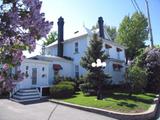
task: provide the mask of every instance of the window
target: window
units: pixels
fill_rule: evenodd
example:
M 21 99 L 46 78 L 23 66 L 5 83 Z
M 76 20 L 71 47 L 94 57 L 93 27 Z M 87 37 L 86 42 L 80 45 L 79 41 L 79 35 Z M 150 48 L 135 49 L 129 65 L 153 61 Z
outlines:
M 116 71 L 121 71 L 121 69 L 123 66 L 121 64 L 113 63 L 113 70 Z
M 117 59 L 120 59 L 120 52 L 117 52 Z
M 121 48 L 117 48 L 117 59 L 120 59 L 120 52 L 123 50 Z
M 28 68 L 30 67 L 26 66 L 26 70 L 30 69 Z
M 44 69 L 46 68 L 42 67 L 42 71 L 46 70 Z
M 109 49 L 113 47 L 112 46 L 108 44 L 105 44 L 106 52 L 106 54 L 109 58 Z
M 75 65 L 75 77 L 78 78 L 79 78 L 79 66 L 77 65 Z
M 76 53 L 80 52 L 78 50 L 78 42 L 76 42 L 75 45 L 75 53 Z

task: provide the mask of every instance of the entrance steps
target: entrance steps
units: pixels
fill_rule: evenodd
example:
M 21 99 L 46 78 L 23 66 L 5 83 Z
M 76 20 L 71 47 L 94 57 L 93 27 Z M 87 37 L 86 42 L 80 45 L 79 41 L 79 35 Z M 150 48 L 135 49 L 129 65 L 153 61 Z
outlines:
M 17 102 L 24 102 L 31 101 L 40 100 L 40 93 L 38 89 L 36 88 L 31 88 L 29 89 L 21 89 L 19 90 L 13 95 L 12 96 L 10 99 Z

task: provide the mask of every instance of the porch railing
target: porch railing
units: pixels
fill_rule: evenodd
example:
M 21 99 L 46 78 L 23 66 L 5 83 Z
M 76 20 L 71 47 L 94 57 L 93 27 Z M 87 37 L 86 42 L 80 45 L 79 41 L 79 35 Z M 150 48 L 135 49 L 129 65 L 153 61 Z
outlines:
M 16 85 L 10 93 L 10 97 L 12 97 L 20 88 L 20 84 L 19 83 L 15 83 L 13 84 L 17 84 Z

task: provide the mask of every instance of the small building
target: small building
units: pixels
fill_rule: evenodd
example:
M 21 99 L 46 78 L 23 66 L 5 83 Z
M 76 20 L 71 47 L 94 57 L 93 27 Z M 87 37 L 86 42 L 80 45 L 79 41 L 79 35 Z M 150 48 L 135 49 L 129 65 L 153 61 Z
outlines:
M 35 99 L 39 99 L 43 96 L 45 96 L 49 89 L 54 83 L 55 77 L 58 73 L 60 76 L 76 78 L 80 76 L 85 74 L 87 72 L 80 64 L 81 57 L 84 56 L 88 46 L 89 46 L 89 42 L 92 38 L 94 32 L 96 32 L 102 40 L 103 42 L 103 49 L 105 53 L 110 57 L 105 61 L 102 62 L 106 62 L 107 66 L 104 69 L 104 73 L 108 73 L 112 76 L 111 80 L 113 85 L 114 84 L 119 84 L 123 82 L 124 81 L 125 73 L 125 47 L 116 43 L 112 41 L 110 37 L 103 27 L 103 21 L 102 17 L 99 17 L 98 24 L 99 22 L 99 28 L 94 31 L 89 29 L 85 27 L 81 30 L 74 32 L 73 35 L 68 38 L 64 40 L 63 37 L 63 29 L 64 21 L 62 17 L 60 17 L 58 21 L 58 40 L 51 44 L 46 47 L 45 54 L 43 55 L 37 55 L 33 57 L 28 58 L 24 60 L 19 68 L 24 74 L 25 72 L 25 76 L 24 80 L 16 84 L 15 90 L 13 91 L 12 98 L 14 99 L 18 99 L 19 101 L 32 100 L 28 97 L 29 95 L 30 94 L 26 92 L 28 91 L 35 92 L 36 96 L 32 96 L 33 101 Z M 28 96 L 24 96 L 27 94 Z

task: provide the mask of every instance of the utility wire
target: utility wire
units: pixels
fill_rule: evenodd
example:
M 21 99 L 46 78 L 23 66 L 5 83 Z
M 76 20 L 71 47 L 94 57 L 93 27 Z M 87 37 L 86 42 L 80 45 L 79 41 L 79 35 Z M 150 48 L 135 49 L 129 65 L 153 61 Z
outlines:
M 134 0 L 134 2 L 140 14 L 141 13 L 142 13 L 138 4 L 136 1 L 137 0 Z
M 138 4 L 136 1 L 137 0 L 131 0 L 132 4 L 136 11 L 138 11 L 138 13 L 142 13 Z
M 138 11 L 138 10 L 133 0 L 131 0 L 132 4 L 136 11 Z

